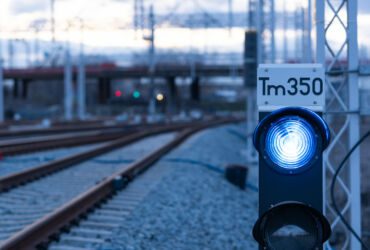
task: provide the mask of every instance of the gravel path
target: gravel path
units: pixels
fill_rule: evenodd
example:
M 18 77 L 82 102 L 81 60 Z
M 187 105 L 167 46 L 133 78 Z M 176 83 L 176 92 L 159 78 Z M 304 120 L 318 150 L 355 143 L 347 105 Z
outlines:
M 251 235 L 251 230 L 257 217 L 258 195 L 256 191 L 249 189 L 243 191 L 228 183 L 220 173 L 204 166 L 204 162 L 215 167 L 221 168 L 229 163 L 245 164 L 244 150 L 245 142 L 231 133 L 230 129 L 245 131 L 240 125 L 230 125 L 204 131 L 194 136 L 159 162 L 152 168 L 161 167 L 167 170 L 161 181 L 136 209 L 130 214 L 104 243 L 94 249 L 184 249 L 258 249 Z M 251 168 L 252 176 L 256 176 L 257 168 Z M 193 164 L 179 162 L 190 159 Z M 256 183 L 254 179 L 251 183 Z M 147 172 L 149 174 L 152 169 Z
M 0 240 L 8 238 L 10 235 L 55 209 L 84 191 L 93 186 L 98 182 L 122 168 L 126 164 L 142 157 L 146 155 L 165 143 L 169 141 L 174 137 L 174 133 L 161 134 L 163 135 L 152 136 L 111 152 L 84 162 L 41 179 L 0 194 Z

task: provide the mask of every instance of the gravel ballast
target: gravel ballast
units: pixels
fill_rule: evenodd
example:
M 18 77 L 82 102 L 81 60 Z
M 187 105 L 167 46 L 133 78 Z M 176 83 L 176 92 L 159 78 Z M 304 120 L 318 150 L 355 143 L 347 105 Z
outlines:
M 229 125 L 203 131 L 192 137 L 179 147 L 157 163 L 154 167 L 166 168 L 166 173 L 162 179 L 144 199 L 119 228 L 115 230 L 110 238 L 96 249 L 249 249 L 257 249 L 257 245 L 253 239 L 251 232 L 254 223 L 257 218 L 258 193 L 251 189 L 241 190 L 227 182 L 221 173 L 208 166 L 221 168 L 230 163 L 246 164 L 244 155 L 245 141 L 229 131 L 233 130 L 242 133 L 246 130 L 242 125 Z M 256 177 L 256 167 L 250 168 L 251 176 Z M 250 185 L 255 185 L 258 180 L 249 180 Z M 146 174 L 150 174 L 150 169 Z
M 36 166 L 42 164 L 68 156 L 72 155 L 95 148 L 103 144 L 104 143 L 95 143 L 97 144 L 92 144 L 80 146 L 70 147 L 61 148 L 29 153 L 20 155 L 12 156 L 7 156 L 0 160 L 0 176 L 4 176 L 8 175 L 28 169 Z
M 145 138 L 118 149 L 112 151 L 103 155 L 98 156 L 40 179 L 15 188 L 0 194 L 0 241 L 9 238 L 11 235 L 67 202 L 81 193 L 92 187 L 103 179 L 124 168 L 131 162 L 141 158 L 166 143 L 172 140 L 176 133 L 166 133 Z

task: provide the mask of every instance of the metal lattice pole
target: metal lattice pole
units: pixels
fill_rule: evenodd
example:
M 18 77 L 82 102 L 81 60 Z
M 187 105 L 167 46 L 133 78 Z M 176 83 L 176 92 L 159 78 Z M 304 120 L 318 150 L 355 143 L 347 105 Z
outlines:
M 154 83 L 155 73 L 155 27 L 154 12 L 153 7 L 151 4 L 149 12 L 150 30 L 150 35 L 148 39 L 150 43 L 149 54 L 149 66 L 150 86 L 150 93 L 149 102 L 148 113 L 153 115 L 156 111 L 156 106 L 154 94 L 154 90 L 155 86 L 154 87 L 155 81 Z
M 270 57 L 270 61 L 271 63 L 275 63 L 276 58 L 275 39 L 275 21 L 276 23 L 275 16 L 275 0 L 270 0 L 270 11 L 269 15 L 270 21 L 269 19 L 270 25 L 269 24 L 270 32 L 270 53 L 271 53 Z
M 285 64 L 288 60 L 288 41 L 287 37 L 288 21 L 286 7 L 286 0 L 284 0 L 283 5 L 283 60 L 282 60 Z
M 264 8 L 264 0 L 258 0 L 257 7 L 256 23 L 257 33 L 257 63 L 259 64 L 264 62 L 264 44 L 263 39 L 264 27 L 265 27 L 263 18 L 264 16 L 263 10 Z
M 352 0 L 347 2 L 347 6 L 348 18 L 347 22 L 348 50 L 348 71 L 350 72 L 348 76 L 349 98 L 349 109 L 358 112 L 349 114 L 350 123 L 349 128 L 350 132 L 349 143 L 350 148 L 359 140 L 360 124 L 359 113 L 360 109 L 359 100 L 358 73 L 357 73 L 359 65 L 358 54 L 357 27 L 357 0 Z M 350 177 L 351 201 L 350 214 L 351 212 L 350 221 L 352 226 L 357 233 L 361 236 L 361 214 L 360 177 L 360 151 L 358 148 L 354 153 L 350 159 Z M 359 242 L 351 235 L 351 249 L 360 249 L 361 247 Z
M 247 24 L 249 29 L 255 29 L 256 27 L 256 21 L 257 4 L 257 0 L 249 0 L 248 3 L 248 20 Z
M 312 10 L 311 12 L 312 7 L 311 4 L 312 6 L 311 0 L 308 0 L 308 5 L 306 13 L 306 21 L 307 27 L 306 32 L 306 62 L 311 63 L 312 61 L 312 39 L 311 35 L 312 25 Z
M 261 63 L 267 62 L 274 63 L 276 58 L 275 39 L 275 21 L 276 23 L 275 14 L 275 0 L 259 0 L 257 10 L 257 20 L 258 42 L 259 49 L 258 50 L 259 55 L 258 58 L 259 58 L 258 62 Z
M 359 138 L 359 101 L 358 72 L 357 17 L 357 0 L 345 0 L 339 1 L 330 0 L 320 1 L 316 0 L 316 61 L 323 64 L 327 61 L 326 67 L 326 72 L 337 71 L 341 74 L 335 77 L 327 75 L 326 80 L 328 101 L 327 99 L 326 115 L 327 120 L 331 121 L 331 128 L 333 136 L 331 144 L 325 154 L 326 178 L 328 184 L 336 169 L 341 158 L 354 144 Z M 348 171 L 339 176 L 336 193 L 341 205 L 341 212 L 348 220 L 352 228 L 361 236 L 361 213 L 360 190 L 360 152 L 358 148 L 352 155 L 347 166 Z M 334 232 L 343 231 L 346 236 L 344 241 L 337 243 L 342 249 L 361 249 L 361 245 L 353 236 L 349 234 L 328 202 L 328 196 L 324 199 L 324 210 L 331 223 L 332 228 Z M 343 43 L 338 46 L 326 37 L 332 30 L 335 25 L 335 32 L 338 32 L 338 28 L 343 29 L 345 36 Z M 342 58 L 347 59 L 345 64 L 341 63 Z M 325 13 L 325 7 L 328 7 L 328 13 Z M 330 17 L 325 23 L 325 16 Z

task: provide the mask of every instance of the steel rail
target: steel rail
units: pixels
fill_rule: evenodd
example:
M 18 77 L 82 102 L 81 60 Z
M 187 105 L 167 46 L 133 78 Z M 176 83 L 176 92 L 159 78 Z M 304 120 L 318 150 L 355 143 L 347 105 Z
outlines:
M 98 147 L 79 153 L 59 159 L 43 164 L 39 166 L 8 175 L 9 176 L 0 177 L 0 192 L 6 191 L 12 188 L 17 186 L 31 181 L 67 168 L 92 158 L 129 144 L 145 137 L 157 134 L 162 133 L 178 130 L 188 127 L 191 124 L 177 124 L 173 125 L 167 125 L 159 127 L 151 128 L 144 131 L 135 132 L 135 133 L 121 137 L 121 138 L 108 142 Z
M 138 175 L 152 165 L 162 157 L 181 143 L 191 135 L 207 127 L 219 125 L 224 123 L 241 121 L 238 119 L 223 119 L 218 121 L 212 121 L 188 128 L 179 133 L 173 140 L 141 159 L 123 168 L 123 169 L 107 178 L 93 187 L 73 199 L 59 208 L 37 221 L 15 234 L 10 238 L 2 243 L 0 247 L 3 250 L 22 250 L 35 249 L 42 244 L 47 244 L 52 236 L 57 234 L 62 229 L 66 227 L 72 222 L 76 220 L 110 195 L 117 191 L 117 181 L 120 181 L 123 186 L 127 185 L 131 181 Z
M 107 141 L 119 138 L 129 133 L 135 131 L 122 131 L 124 130 L 113 133 L 106 133 L 97 131 L 92 133 L 81 135 L 71 135 L 45 136 L 40 137 L 36 138 L 30 138 L 19 140 L 12 140 L 0 142 L 0 155 L 1 157 L 21 154 L 39 151 L 47 149 L 54 149 L 64 147 L 76 146 L 89 144 Z
M 38 151 L 47 149 L 82 145 L 101 142 L 112 140 L 116 139 L 125 135 L 141 130 L 153 128 L 162 126 L 155 124 L 149 125 L 141 125 L 126 127 L 122 127 L 118 129 L 110 129 L 112 130 L 105 129 L 101 131 L 91 131 L 83 132 L 80 134 L 60 134 L 47 136 L 43 136 L 34 138 L 30 138 L 3 140 L 0 141 L 0 155 L 1 157 L 20 154 Z
M 114 121 L 114 117 L 106 117 L 104 118 L 99 118 L 92 120 L 74 120 L 70 121 L 56 120 L 51 119 L 50 122 L 52 127 L 65 126 L 72 126 L 93 125 L 97 125 L 102 124 L 108 119 Z M 0 129 L 9 129 L 10 127 L 39 125 L 43 122 L 39 119 L 37 120 L 5 120 L 4 122 L 0 123 Z
M 10 129 L 4 130 L 0 130 L 0 137 L 18 137 L 32 135 L 44 135 L 71 132 L 89 131 L 96 130 L 113 129 L 132 128 L 139 125 L 135 124 L 130 124 L 118 122 L 114 124 L 96 124 L 88 125 L 90 124 L 84 125 L 67 125 L 61 126 L 63 125 L 52 127 L 45 127 L 22 129 L 16 129 L 12 130 Z

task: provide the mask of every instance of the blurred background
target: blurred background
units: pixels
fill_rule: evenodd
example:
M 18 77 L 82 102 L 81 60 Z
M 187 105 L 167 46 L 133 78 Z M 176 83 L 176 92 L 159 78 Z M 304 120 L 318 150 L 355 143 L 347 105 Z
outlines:
M 255 1 L 237 0 L 217 0 L 213 1 L 199 0 L 182 1 L 172 0 L 155 1 L 143 0 L 33 0 L 3 0 L 0 17 L 1 52 L 3 60 L 5 92 L 5 119 L 36 119 L 47 118 L 62 119 L 85 118 L 91 116 L 105 116 L 145 112 L 169 113 L 234 110 L 244 111 L 246 95 L 242 73 L 245 31 L 256 29 Z M 274 62 L 313 62 L 315 34 L 307 25 L 308 1 L 297 1 L 291 2 L 281 0 L 275 1 L 274 22 Z M 360 0 L 358 20 L 360 62 L 365 68 L 369 63 L 370 30 L 366 26 L 370 21 L 370 7 L 365 0 Z M 345 35 L 340 23 L 335 21 L 332 29 L 327 32 L 327 37 L 336 46 L 340 47 Z M 368 77 L 362 77 L 359 84 L 365 89 L 369 88 Z M 81 98 L 78 89 L 79 77 L 86 89 Z M 79 107 L 79 99 L 83 98 L 85 107 Z M 79 76 L 78 67 L 83 67 L 84 73 Z M 267 50 L 267 58 L 273 53 Z

